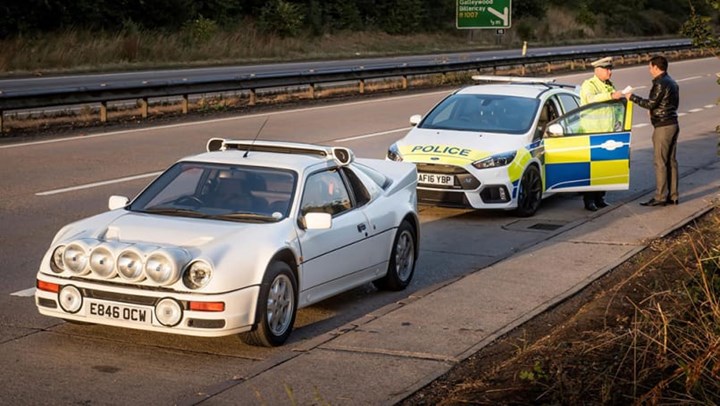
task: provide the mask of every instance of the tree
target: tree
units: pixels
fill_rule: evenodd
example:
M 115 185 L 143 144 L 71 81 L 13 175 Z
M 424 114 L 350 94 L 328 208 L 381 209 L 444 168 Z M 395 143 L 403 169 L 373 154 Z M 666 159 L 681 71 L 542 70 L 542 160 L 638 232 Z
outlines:
M 718 49 L 720 46 L 720 35 L 716 34 L 713 30 L 710 17 L 697 15 L 695 7 L 691 4 L 691 16 L 685 23 L 682 28 L 682 34 L 691 38 L 694 45 L 707 49 L 716 57 L 720 57 L 718 54 Z M 716 10 L 720 11 L 720 0 L 705 0 L 707 4 Z M 717 83 L 720 85 L 720 73 L 718 73 Z M 716 128 L 716 132 L 720 133 L 720 124 Z M 718 153 L 720 156 L 720 139 L 718 145 Z

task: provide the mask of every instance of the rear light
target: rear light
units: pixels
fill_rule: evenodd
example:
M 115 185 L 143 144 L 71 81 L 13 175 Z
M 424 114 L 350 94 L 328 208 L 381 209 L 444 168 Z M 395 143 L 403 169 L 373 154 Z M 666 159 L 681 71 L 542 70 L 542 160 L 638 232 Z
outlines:
M 190 301 L 189 304 L 189 310 L 199 311 L 216 312 L 221 312 L 225 310 L 225 302 L 198 302 Z
M 50 292 L 55 293 L 59 292 L 60 288 L 60 285 L 53 283 L 37 280 L 37 289 Z

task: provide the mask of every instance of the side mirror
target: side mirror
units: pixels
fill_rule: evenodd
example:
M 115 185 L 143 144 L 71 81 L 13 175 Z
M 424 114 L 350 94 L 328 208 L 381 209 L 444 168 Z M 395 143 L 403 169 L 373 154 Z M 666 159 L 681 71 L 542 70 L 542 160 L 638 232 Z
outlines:
M 332 215 L 328 213 L 322 212 L 310 212 L 305 214 L 304 219 L 304 223 L 305 229 L 311 230 L 316 229 L 327 229 L 331 228 L 332 224 Z
M 109 199 L 108 204 L 108 209 L 113 210 L 125 207 L 128 204 L 129 200 L 127 197 L 123 196 L 116 195 L 112 195 Z
M 410 126 L 415 126 L 422 120 L 422 116 L 418 114 L 414 115 L 412 115 L 409 120 L 409 123 L 412 125 Z
M 547 131 L 549 136 L 556 137 L 563 136 L 564 134 L 562 126 L 556 123 L 549 126 Z

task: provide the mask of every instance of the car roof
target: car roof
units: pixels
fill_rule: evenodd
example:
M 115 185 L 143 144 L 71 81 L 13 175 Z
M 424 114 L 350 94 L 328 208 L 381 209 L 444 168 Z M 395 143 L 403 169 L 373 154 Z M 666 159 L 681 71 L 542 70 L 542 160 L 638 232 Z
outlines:
M 568 89 L 563 90 L 562 88 L 556 86 L 540 84 L 503 83 L 505 84 L 497 84 L 475 85 L 469 86 L 459 90 L 454 94 L 475 94 L 500 95 L 533 98 L 539 98 L 543 93 L 547 92 L 547 94 L 566 93 L 572 94 L 576 92 Z

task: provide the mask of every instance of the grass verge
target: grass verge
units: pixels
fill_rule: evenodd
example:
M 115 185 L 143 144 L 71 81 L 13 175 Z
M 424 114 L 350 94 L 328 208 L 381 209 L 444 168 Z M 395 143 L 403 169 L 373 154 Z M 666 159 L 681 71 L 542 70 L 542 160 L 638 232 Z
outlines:
M 653 242 L 649 247 L 596 282 L 574 297 L 516 330 L 457 366 L 446 375 L 404 401 L 402 405 L 511 404 L 717 404 L 720 400 L 720 212 L 716 206 L 711 212 L 665 238 Z

